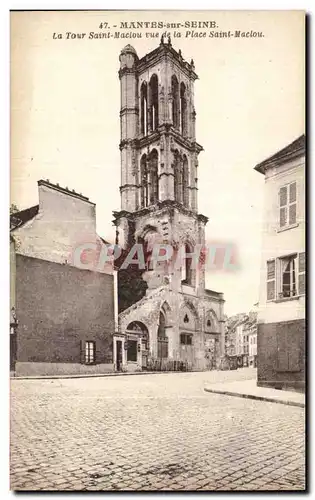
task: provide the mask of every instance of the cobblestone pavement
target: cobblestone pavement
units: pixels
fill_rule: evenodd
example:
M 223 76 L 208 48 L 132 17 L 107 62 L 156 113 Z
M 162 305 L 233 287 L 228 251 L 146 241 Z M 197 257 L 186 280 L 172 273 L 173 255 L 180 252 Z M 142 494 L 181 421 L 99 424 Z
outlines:
M 102 378 L 51 380 L 11 380 L 11 488 L 15 490 L 254 490 L 304 490 L 304 409 L 277 404 L 207 393 L 203 391 L 204 385 L 211 382 L 252 377 L 253 371 L 248 368 L 235 372 L 180 373 Z

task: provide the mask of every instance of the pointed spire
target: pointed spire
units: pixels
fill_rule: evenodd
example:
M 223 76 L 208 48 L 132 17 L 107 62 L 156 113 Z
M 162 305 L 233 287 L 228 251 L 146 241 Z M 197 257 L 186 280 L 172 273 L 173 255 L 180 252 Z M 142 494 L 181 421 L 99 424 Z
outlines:
M 171 42 L 171 37 L 172 36 L 168 35 L 168 45 L 171 46 L 172 45 Z

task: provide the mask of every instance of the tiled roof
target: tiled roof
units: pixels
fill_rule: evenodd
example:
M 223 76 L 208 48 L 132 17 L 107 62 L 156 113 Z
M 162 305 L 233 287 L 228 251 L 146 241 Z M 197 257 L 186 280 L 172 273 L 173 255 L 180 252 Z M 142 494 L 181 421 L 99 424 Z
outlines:
M 38 204 L 36 205 L 28 208 L 21 211 L 16 212 L 10 215 L 10 229 L 14 229 L 22 226 L 27 222 L 32 219 L 38 214 L 39 206 Z
M 266 170 L 271 167 L 277 166 L 292 160 L 300 156 L 305 155 L 305 135 L 303 134 L 291 143 L 265 160 L 254 167 L 259 173 L 265 174 Z

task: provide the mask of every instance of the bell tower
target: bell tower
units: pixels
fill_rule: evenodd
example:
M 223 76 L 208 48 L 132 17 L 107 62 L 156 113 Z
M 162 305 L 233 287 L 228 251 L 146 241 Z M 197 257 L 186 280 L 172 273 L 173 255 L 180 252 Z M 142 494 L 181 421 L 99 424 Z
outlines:
M 121 51 L 119 76 L 121 85 L 121 140 L 120 144 L 121 158 L 121 209 L 132 213 L 164 201 L 174 201 L 197 213 L 197 177 L 198 155 L 202 148 L 195 140 L 194 82 L 197 78 L 193 61 L 189 64 L 183 58 L 181 52 L 173 49 L 170 39 L 165 43 L 163 37 L 159 47 L 140 59 L 132 46 L 128 45 Z
M 140 59 L 132 45 L 127 45 L 120 53 L 120 68 L 119 73 L 121 92 L 121 140 L 120 144 L 121 158 L 121 212 L 114 212 L 117 231 L 116 243 L 124 247 L 146 239 L 153 231 L 163 243 L 188 245 L 190 249 L 198 243 L 204 243 L 204 227 L 208 218 L 198 214 L 198 156 L 203 148 L 196 141 L 195 130 L 194 83 L 197 78 L 193 60 L 189 63 L 185 61 L 180 50 L 177 52 L 172 46 L 170 37 L 166 42 L 162 36 L 160 44 L 157 48 Z M 204 278 L 201 272 L 198 281 L 198 286 L 202 285 Z M 192 279 L 193 283 L 197 286 L 196 279 Z
M 159 46 L 149 53 L 139 58 L 134 48 L 128 44 L 121 52 L 119 73 L 121 92 L 121 139 L 120 143 L 121 161 L 121 210 L 114 213 L 114 223 L 116 227 L 116 243 L 125 250 L 117 261 L 119 298 L 119 330 L 113 342 L 125 342 L 127 357 L 124 362 L 128 370 L 133 368 L 134 353 L 129 346 L 137 342 L 137 363 L 139 367 L 161 367 L 176 369 L 177 362 L 182 362 L 196 369 L 208 369 L 216 363 L 224 352 L 224 338 L 223 294 L 205 289 L 205 268 L 200 250 L 205 248 L 205 226 L 208 220 L 204 215 L 198 214 L 198 155 L 203 149 L 196 141 L 195 125 L 194 86 L 197 77 L 193 60 L 189 63 L 185 61 L 180 50 L 176 51 L 172 46 L 170 38 L 166 40 L 162 37 Z M 161 248 L 170 252 L 164 259 L 158 258 Z M 141 249 L 143 266 L 139 266 Z

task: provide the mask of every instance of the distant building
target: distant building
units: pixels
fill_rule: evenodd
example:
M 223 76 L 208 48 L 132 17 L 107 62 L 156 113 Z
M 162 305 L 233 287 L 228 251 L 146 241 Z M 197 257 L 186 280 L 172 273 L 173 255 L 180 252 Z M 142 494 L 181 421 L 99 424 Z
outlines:
M 244 337 L 246 337 L 246 348 L 244 353 L 246 356 L 246 366 L 253 367 L 257 367 L 257 312 L 251 311 L 248 316 L 247 320 L 244 326 Z
M 258 322 L 257 354 L 258 358 L 258 385 L 289 389 L 304 389 L 305 383 L 305 223 L 305 135 L 302 136 L 266 160 L 256 166 L 256 170 L 265 176 L 265 208 L 263 218 L 263 233 Z
M 228 358 L 236 357 L 238 367 L 254 366 L 250 362 L 250 336 L 253 328 L 256 328 L 256 314 L 251 312 L 249 314 L 241 313 L 231 317 L 226 322 L 226 354 Z
M 11 290 L 11 313 L 10 330 L 11 352 L 11 370 L 15 370 L 17 375 L 43 375 L 77 373 L 101 373 L 114 370 L 113 353 L 113 335 L 118 324 L 116 271 L 108 264 L 97 270 L 97 256 L 106 243 L 96 233 L 95 204 L 84 196 L 41 179 L 38 183 L 39 195 L 39 205 L 12 214 L 10 222 Z M 93 258 L 88 256 L 91 248 Z

